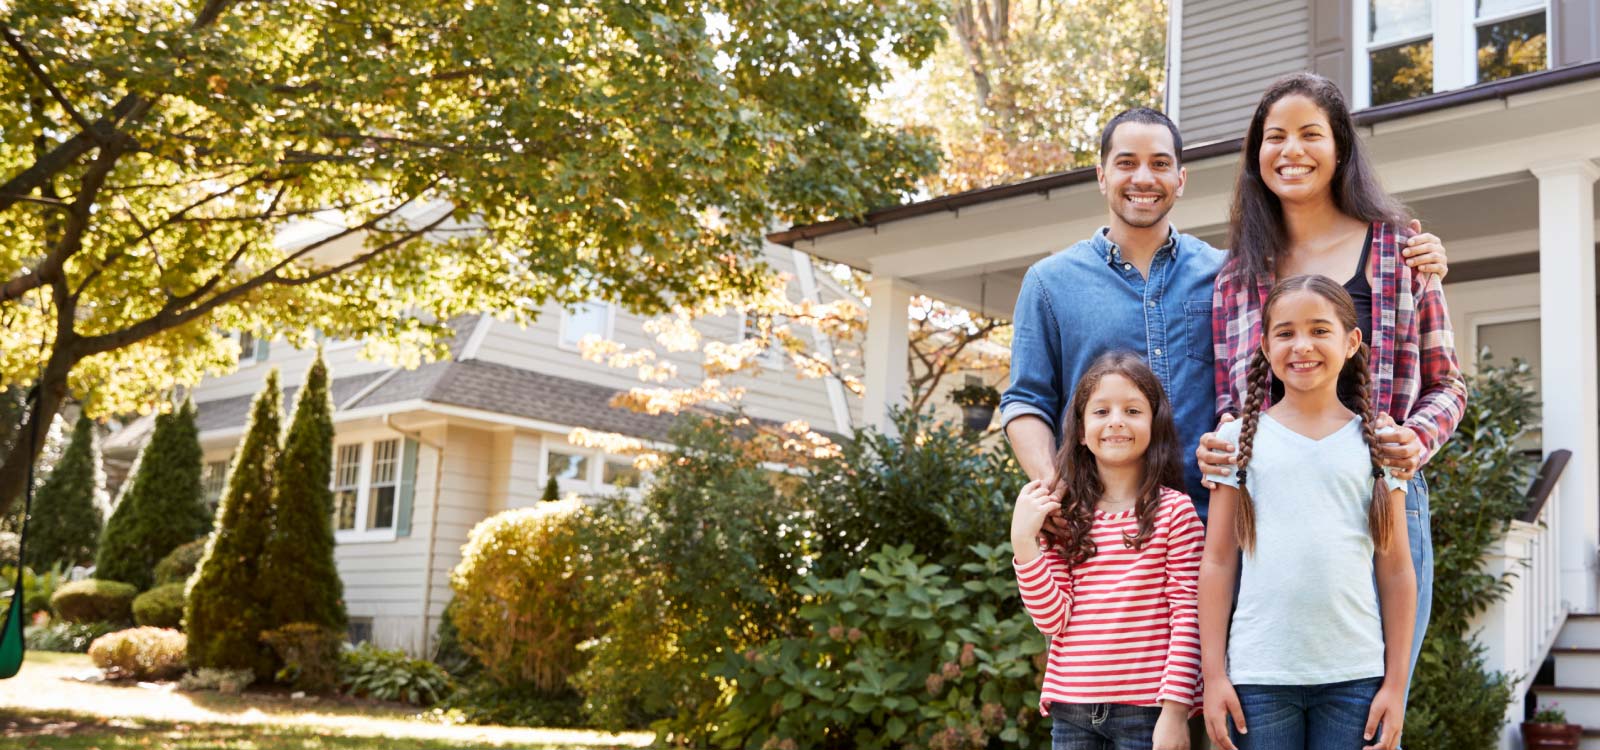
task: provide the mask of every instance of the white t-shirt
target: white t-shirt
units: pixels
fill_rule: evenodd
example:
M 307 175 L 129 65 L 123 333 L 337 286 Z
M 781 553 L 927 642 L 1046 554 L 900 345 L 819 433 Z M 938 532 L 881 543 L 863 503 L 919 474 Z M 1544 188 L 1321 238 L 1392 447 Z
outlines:
M 1383 676 L 1385 670 L 1383 633 L 1374 572 L 1374 545 L 1367 528 L 1373 481 L 1370 454 L 1362 436 L 1359 416 L 1320 441 L 1301 435 L 1264 413 L 1260 417 L 1246 479 L 1256 513 L 1255 553 L 1243 555 L 1238 603 L 1229 632 L 1228 675 L 1233 684 L 1317 685 Z M 1220 426 L 1219 437 L 1237 445 L 1241 420 Z M 1390 489 L 1404 487 L 1404 481 L 1385 475 Z M 1237 488 L 1236 474 L 1216 480 Z

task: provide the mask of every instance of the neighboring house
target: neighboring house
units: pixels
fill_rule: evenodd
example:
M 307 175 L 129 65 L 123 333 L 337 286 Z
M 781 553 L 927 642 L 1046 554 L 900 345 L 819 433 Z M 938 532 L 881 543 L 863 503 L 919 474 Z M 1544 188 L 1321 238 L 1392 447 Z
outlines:
M 1518 572 L 1510 597 L 1479 619 L 1492 668 L 1506 670 L 1519 680 L 1504 742 L 1515 747 L 1524 695 L 1549 654 L 1557 656 L 1556 687 L 1536 687 L 1539 702 L 1560 701 L 1574 721 L 1600 727 L 1600 600 L 1600 387 L 1596 375 L 1596 190 L 1600 153 L 1600 0 L 1303 0 L 1172 0 L 1167 109 L 1185 132 L 1188 185 L 1171 217 L 1179 228 L 1223 247 L 1243 132 L 1262 90 L 1281 74 L 1313 69 L 1343 85 L 1382 179 L 1448 247 L 1452 261 L 1446 289 L 1458 349 L 1469 368 L 1478 347 L 1490 346 L 1501 363 L 1515 356 L 1531 362 L 1550 405 L 1543 413 L 1542 450 L 1573 453 L 1538 524 L 1516 522 L 1495 565 Z M 872 273 L 869 291 L 874 299 L 902 300 L 920 292 L 962 306 L 1010 309 L 1027 266 L 1095 232 L 1107 219 L 1092 167 L 872 212 L 859 219 L 796 227 L 768 239 Z M 865 348 L 866 420 L 882 424 L 884 409 L 904 398 L 904 327 L 896 305 L 874 305 Z M 1179 350 L 1146 355 L 1211 358 L 1207 329 Z
M 608 406 L 613 395 L 644 384 L 630 371 L 583 360 L 577 343 L 591 333 L 628 346 L 654 348 L 690 378 L 698 369 L 698 354 L 667 355 L 642 328 L 646 319 L 601 302 L 568 310 L 549 304 L 527 329 L 483 314 L 454 319 L 449 359 L 408 370 L 360 359 L 360 342 L 326 342 L 336 432 L 334 466 L 336 560 L 343 583 L 353 638 L 426 655 L 451 592 L 448 579 L 472 527 L 493 513 L 538 503 L 548 476 L 555 475 L 562 494 L 598 495 L 632 491 L 645 481 L 628 458 L 570 444 L 567 436 L 576 429 L 617 433 L 663 445 L 673 419 Z M 204 482 L 208 502 L 216 503 L 223 493 L 230 458 L 244 433 L 251 403 L 269 366 L 278 368 L 285 393 L 285 422 L 314 353 L 241 334 L 241 362 L 236 372 L 204 380 L 193 391 L 205 460 Z M 848 434 L 860 418 L 860 398 L 848 397 L 837 381 L 801 378 L 779 357 L 764 357 L 762 372 L 731 377 L 728 383 L 748 389 L 742 403 L 752 417 L 780 422 L 801 419 L 825 433 Z M 792 274 L 791 298 L 831 301 L 847 294 L 831 278 L 815 275 L 808 255 L 768 245 L 764 260 L 778 271 Z M 107 455 L 130 458 L 144 441 L 150 420 L 142 420 L 107 440 Z M 735 343 L 745 334 L 745 320 L 736 313 L 696 324 L 702 334 Z

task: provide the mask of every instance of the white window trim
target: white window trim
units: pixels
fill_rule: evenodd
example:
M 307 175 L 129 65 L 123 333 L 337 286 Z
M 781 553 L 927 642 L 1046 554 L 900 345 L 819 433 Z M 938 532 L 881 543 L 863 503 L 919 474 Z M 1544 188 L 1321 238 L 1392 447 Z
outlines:
M 604 307 L 605 315 L 604 331 L 602 335 L 602 339 L 611 340 L 614 336 L 616 311 L 615 306 L 608 302 L 599 300 L 591 300 L 582 304 L 588 306 L 600 305 Z M 580 350 L 579 343 L 567 343 L 567 330 L 571 311 L 563 306 L 560 316 L 557 341 L 558 347 L 562 350 L 575 352 Z
M 1475 368 L 1477 355 L 1480 349 L 1480 328 L 1487 325 L 1535 321 L 1542 320 L 1540 307 L 1536 306 L 1525 306 L 1521 307 L 1473 312 L 1467 316 L 1470 333 L 1470 343 L 1469 356 L 1472 360 L 1472 364 Z M 1499 365 L 1507 364 L 1508 360 L 1498 360 Z
M 1357 40 L 1354 45 L 1352 87 L 1349 98 L 1352 112 L 1371 108 L 1370 52 L 1375 49 L 1390 47 L 1431 38 L 1433 43 L 1435 94 L 1477 84 L 1476 33 L 1478 26 L 1532 14 L 1542 8 L 1546 21 L 1546 70 L 1553 66 L 1553 45 L 1548 42 L 1554 34 L 1549 0 L 1531 2 L 1520 9 L 1480 19 L 1476 18 L 1475 0 L 1431 0 L 1431 33 L 1372 42 L 1368 40 L 1369 0 L 1352 0 L 1354 4 L 1352 15 L 1354 26 L 1352 39 Z M 1443 61 L 1454 61 L 1449 66 Z
M 400 509 L 400 490 L 403 484 L 403 460 L 404 440 L 390 436 L 371 435 L 335 441 L 334 455 L 336 461 L 339 446 L 355 444 L 360 445 L 356 495 L 355 528 L 344 530 L 335 529 L 336 544 L 390 542 L 398 539 L 398 525 Z M 374 443 L 399 439 L 397 462 L 401 464 L 396 466 L 396 496 L 395 519 L 389 528 L 367 528 L 370 509 L 372 484 L 371 472 L 375 453 Z M 336 486 L 337 475 L 330 478 L 330 488 Z
M 578 447 L 566 442 L 560 436 L 546 436 L 543 441 L 539 458 L 541 490 L 548 481 L 551 452 L 584 457 L 587 461 L 582 479 L 557 479 L 557 487 L 564 498 L 567 494 L 589 495 L 620 492 L 637 498 L 653 479 L 651 472 L 641 472 L 639 485 L 629 487 L 620 487 L 603 482 L 604 464 L 608 461 L 631 463 L 632 457 L 610 454 L 600 450 Z

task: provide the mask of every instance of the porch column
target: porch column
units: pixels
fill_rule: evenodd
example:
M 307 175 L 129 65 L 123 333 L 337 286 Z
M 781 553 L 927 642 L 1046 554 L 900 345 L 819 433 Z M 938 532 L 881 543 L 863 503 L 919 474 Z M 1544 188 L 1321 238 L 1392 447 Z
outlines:
M 1596 372 L 1596 292 L 1594 183 L 1600 176 L 1600 168 L 1585 158 L 1536 165 L 1531 170 L 1539 181 L 1539 218 L 1542 387 L 1545 400 L 1543 411 L 1543 445 L 1547 451 L 1566 448 L 1574 453 L 1558 487 L 1561 598 L 1572 612 L 1595 613 L 1597 606 L 1596 552 L 1600 547 L 1600 404 Z
M 886 432 L 892 428 L 889 416 L 889 408 L 905 406 L 908 376 L 909 337 L 908 333 L 909 319 L 908 311 L 912 293 L 911 287 L 900 278 L 876 276 L 865 285 L 870 301 L 864 352 L 864 422 Z

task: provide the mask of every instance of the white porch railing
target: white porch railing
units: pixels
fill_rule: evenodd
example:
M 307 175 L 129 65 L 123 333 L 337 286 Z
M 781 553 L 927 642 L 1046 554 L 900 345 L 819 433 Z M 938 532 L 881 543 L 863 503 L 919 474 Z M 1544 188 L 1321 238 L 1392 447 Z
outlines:
M 1504 750 L 1521 749 L 1520 725 L 1527 693 L 1566 619 L 1567 613 L 1561 594 L 1559 535 L 1555 530 L 1560 528 L 1558 503 L 1553 498 L 1544 505 L 1536 523 L 1513 521 L 1503 540 L 1486 554 L 1486 572 L 1497 576 L 1509 571 L 1513 576 L 1509 593 L 1474 620 L 1469 631 L 1477 631 L 1477 638 L 1486 648 L 1486 666 L 1488 670 L 1507 672 L 1513 681 L 1512 699 L 1506 713 L 1500 747 Z

